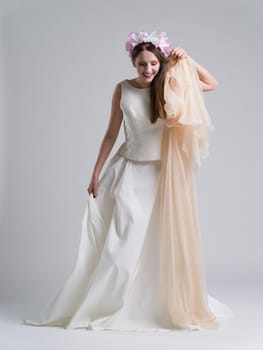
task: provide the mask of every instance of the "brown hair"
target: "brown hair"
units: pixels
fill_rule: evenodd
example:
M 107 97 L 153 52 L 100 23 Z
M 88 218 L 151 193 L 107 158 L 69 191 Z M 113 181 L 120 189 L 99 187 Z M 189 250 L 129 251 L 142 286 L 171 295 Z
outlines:
M 151 122 L 154 123 L 156 122 L 158 118 L 165 118 L 166 114 L 164 108 L 164 85 L 168 64 L 169 63 L 173 63 L 176 59 L 168 57 L 165 56 L 160 49 L 150 42 L 142 42 L 135 46 L 131 54 L 132 60 L 134 64 L 136 58 L 141 51 L 147 50 L 153 53 L 158 59 L 160 63 L 160 67 L 158 72 L 154 78 L 151 84 L 151 109 L 152 113 L 151 118 Z

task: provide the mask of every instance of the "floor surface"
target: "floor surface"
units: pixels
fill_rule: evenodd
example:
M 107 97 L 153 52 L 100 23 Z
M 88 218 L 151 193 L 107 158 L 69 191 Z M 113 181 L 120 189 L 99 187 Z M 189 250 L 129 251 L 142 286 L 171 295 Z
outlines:
M 248 286 L 241 285 L 233 287 L 221 288 L 220 292 L 211 294 L 232 308 L 236 318 L 224 322 L 219 330 L 183 331 L 179 331 L 175 333 L 126 331 L 127 332 L 113 331 L 108 330 L 102 331 L 91 331 L 83 329 L 67 330 L 63 328 L 55 327 L 37 327 L 23 324 L 21 320 L 37 314 L 36 308 L 37 302 L 6 302 L 0 304 L 0 348 L 4 350 L 14 350 L 18 349 L 35 350 L 78 350 L 87 349 L 97 350 L 112 349 L 116 350 L 120 349 L 133 350 L 141 349 L 148 350 L 163 349 L 167 350 L 171 349 L 220 350 L 236 349 L 241 350 L 263 350 L 263 298 L 262 287 L 256 286 Z

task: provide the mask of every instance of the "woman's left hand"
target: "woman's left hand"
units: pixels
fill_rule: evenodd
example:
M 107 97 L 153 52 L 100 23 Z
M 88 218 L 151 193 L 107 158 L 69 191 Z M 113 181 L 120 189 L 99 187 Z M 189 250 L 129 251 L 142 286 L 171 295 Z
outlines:
M 172 55 L 181 59 L 190 58 L 190 57 L 183 48 L 177 47 L 178 48 L 173 48 L 170 53 Z

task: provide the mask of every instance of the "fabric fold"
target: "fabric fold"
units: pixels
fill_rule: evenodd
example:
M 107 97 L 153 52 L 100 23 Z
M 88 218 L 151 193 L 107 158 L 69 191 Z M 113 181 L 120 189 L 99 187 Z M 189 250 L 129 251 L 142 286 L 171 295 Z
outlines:
M 209 153 L 209 136 L 214 127 L 206 109 L 196 69 L 189 59 L 180 59 L 177 63 L 170 66 L 167 73 L 164 87 L 165 111 L 167 116 L 164 120 L 164 126 L 162 140 L 160 185 L 160 266 L 161 299 L 172 321 L 176 326 L 184 328 L 195 326 L 199 328 L 218 328 L 219 324 L 215 316 L 209 308 L 206 287 L 198 210 L 195 182 L 195 173 L 201 164 L 201 158 L 207 157 Z

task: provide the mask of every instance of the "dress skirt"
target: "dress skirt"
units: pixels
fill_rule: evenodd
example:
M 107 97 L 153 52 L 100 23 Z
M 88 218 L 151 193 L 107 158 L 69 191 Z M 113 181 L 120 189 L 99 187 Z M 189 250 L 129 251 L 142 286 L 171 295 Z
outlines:
M 101 330 L 105 329 L 147 331 L 151 330 L 160 331 L 175 331 L 175 326 L 171 321 L 160 300 L 159 223 L 160 201 L 158 197 L 158 187 L 160 175 L 161 161 L 134 161 L 125 158 L 117 153 L 112 157 L 99 182 L 97 196 L 89 195 L 83 218 L 79 249 L 76 265 L 63 286 L 56 296 L 37 319 L 23 321 L 26 323 L 39 326 L 50 325 L 62 326 L 69 329 L 84 328 L 91 330 Z M 230 308 L 208 294 L 209 307 L 219 320 L 227 319 L 233 316 Z

